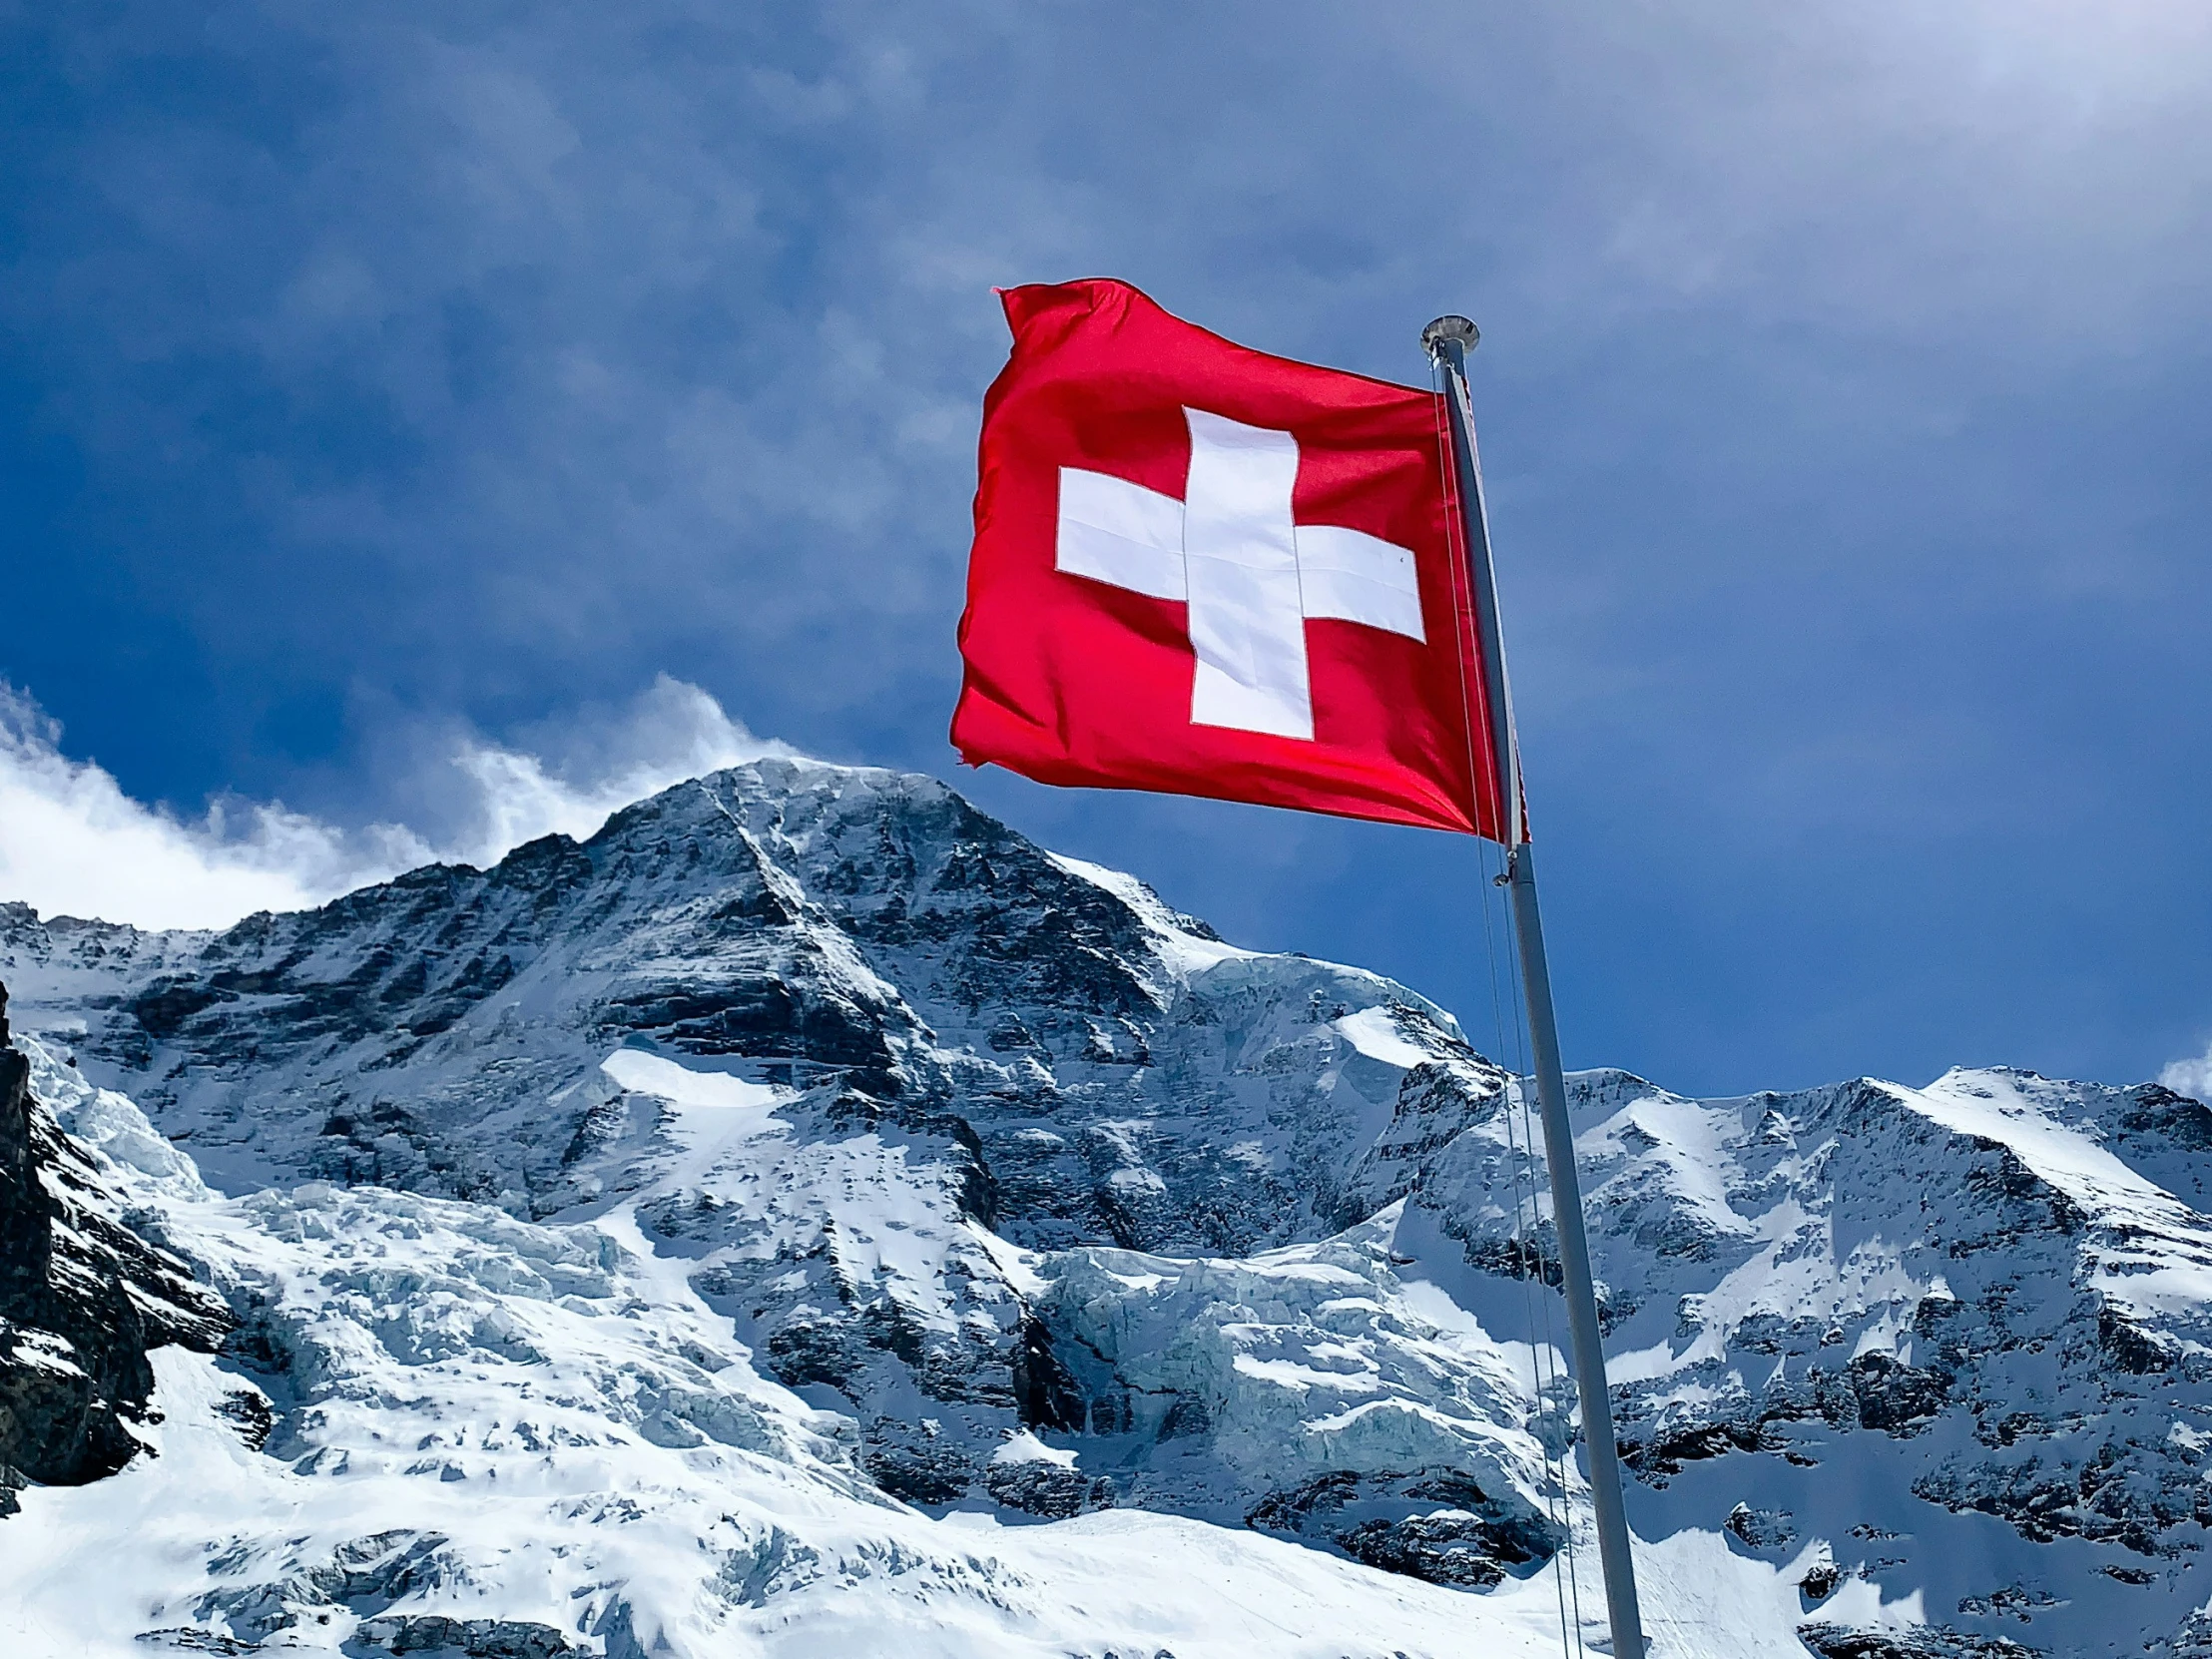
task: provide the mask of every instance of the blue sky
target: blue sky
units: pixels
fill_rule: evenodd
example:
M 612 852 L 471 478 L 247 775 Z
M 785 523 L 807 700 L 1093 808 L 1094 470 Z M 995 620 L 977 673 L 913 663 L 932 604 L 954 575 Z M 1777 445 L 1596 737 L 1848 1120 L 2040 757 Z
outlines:
M 1005 350 L 992 283 L 1117 274 L 1194 319 L 1269 350 L 1417 381 L 1419 325 L 1446 308 L 1482 322 L 1476 391 L 1569 1063 L 1616 1063 L 1700 1093 L 1996 1062 L 2120 1080 L 2148 1076 L 2212 1039 L 2211 735 L 2207 270 L 2212 268 L 2212 19 L 2181 3 L 2048 4 L 1302 5 L 140 5 L 0 8 L 0 675 L 62 724 L 60 750 L 183 820 L 271 801 L 345 832 L 381 821 L 454 845 L 451 755 L 508 750 L 602 785 L 659 675 L 701 688 L 753 729 L 820 756 L 954 772 L 947 744 L 977 399 Z M 988 772 L 959 780 L 983 805 L 1060 848 L 1135 870 L 1239 939 L 1374 964 L 1464 1009 L 1487 997 L 1470 849 L 1445 837 L 1195 803 L 1051 792 Z

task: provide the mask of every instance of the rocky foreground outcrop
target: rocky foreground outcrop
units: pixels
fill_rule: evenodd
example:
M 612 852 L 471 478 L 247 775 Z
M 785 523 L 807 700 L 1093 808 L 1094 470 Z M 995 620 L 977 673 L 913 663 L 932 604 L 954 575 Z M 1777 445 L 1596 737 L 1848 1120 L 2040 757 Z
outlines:
M 0 1515 L 13 1514 L 23 1481 L 74 1485 L 115 1472 L 143 1449 L 132 1427 L 147 1420 L 154 1382 L 148 1351 L 170 1343 L 210 1351 L 230 1325 L 224 1305 L 194 1281 L 187 1263 L 134 1232 L 118 1198 L 103 1186 L 98 1171 L 30 1094 L 28 1058 L 9 1045 L 6 987 L 0 984 Z

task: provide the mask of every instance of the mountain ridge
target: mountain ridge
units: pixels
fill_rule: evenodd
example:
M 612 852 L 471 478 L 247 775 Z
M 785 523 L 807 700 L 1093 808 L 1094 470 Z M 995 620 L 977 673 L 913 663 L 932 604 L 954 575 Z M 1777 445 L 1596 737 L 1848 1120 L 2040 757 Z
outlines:
M 227 1297 L 253 1342 L 218 1361 L 267 1394 L 279 1432 L 306 1446 L 316 1402 L 270 1383 L 325 1340 L 285 1310 L 329 1300 L 273 1285 L 234 1240 L 283 1215 L 357 1241 L 408 1226 L 474 1239 L 603 1239 L 731 1357 L 722 1371 L 829 1447 L 790 1464 L 940 1519 L 1096 1528 L 1105 1514 L 1177 1515 L 1464 1597 L 1507 1630 L 1566 1569 L 1587 1509 L 1570 1459 L 1572 1398 L 1542 1320 L 1554 1280 L 1542 1163 L 1517 1086 L 1430 1000 L 1365 970 L 1231 946 L 1130 878 L 1039 849 L 932 779 L 772 759 L 708 776 L 622 810 L 585 842 L 547 836 L 487 869 L 434 865 L 312 911 L 252 917 L 221 933 L 157 934 L 0 907 L 0 958 L 51 1091 L 127 1094 L 217 1189 L 169 1230 L 234 1239 Z M 1577 1073 L 1570 1087 L 1636 1523 L 1661 1584 L 1655 1622 L 1707 1606 L 1701 1652 L 1942 1653 L 2191 1651 L 2212 1424 L 2212 1112 L 2166 1089 L 2056 1082 L 1997 1068 L 1697 1102 L 1619 1071 Z M 671 1602 L 590 1591 L 591 1619 L 680 1630 Z M 719 1443 L 691 1404 L 592 1431 Z M 324 1442 L 306 1479 L 372 1461 L 369 1441 Z M 516 1321 L 497 1272 L 446 1293 Z M 609 1630 L 532 1621 L 613 1655 Z M 389 1604 L 458 1618 L 449 1591 Z

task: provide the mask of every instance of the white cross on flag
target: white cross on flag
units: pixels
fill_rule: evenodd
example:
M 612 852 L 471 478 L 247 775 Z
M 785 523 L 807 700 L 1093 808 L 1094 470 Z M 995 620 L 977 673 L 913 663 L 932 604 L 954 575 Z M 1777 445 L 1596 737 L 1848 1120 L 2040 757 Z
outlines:
M 1292 507 L 1300 453 L 1293 433 L 1252 426 L 1187 407 L 1191 454 L 1185 498 L 1180 501 L 1107 474 L 1061 467 L 1055 568 L 1163 599 L 1185 602 L 1195 659 L 1191 719 L 1197 724 L 1311 740 L 1315 734 L 1304 621 L 1321 617 L 1354 622 L 1424 640 L 1413 552 L 1353 528 L 1296 524 Z
M 1442 457 L 1436 394 L 1256 353 L 1173 317 L 1126 283 L 1096 279 L 1003 293 L 1015 349 L 986 400 L 968 606 L 959 635 L 967 671 L 952 738 L 968 763 L 995 762 L 1041 781 L 1195 794 L 1495 835 L 1501 822 L 1471 616 Z

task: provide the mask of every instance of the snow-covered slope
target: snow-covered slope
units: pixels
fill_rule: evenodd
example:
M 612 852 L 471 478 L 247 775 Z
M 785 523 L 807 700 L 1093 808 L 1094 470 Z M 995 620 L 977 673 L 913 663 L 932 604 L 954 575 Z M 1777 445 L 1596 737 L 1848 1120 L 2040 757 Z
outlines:
M 545 1227 L 478 1204 L 316 1184 L 227 1201 L 139 1171 L 110 1168 L 116 1185 L 161 1214 L 243 1314 L 244 1329 L 221 1364 L 173 1347 L 156 1354 L 163 1420 L 147 1434 L 158 1454 L 88 1488 L 27 1490 L 0 1557 L 0 1630 L 17 1653 L 292 1650 L 644 1655 L 725 1653 L 1030 1655 L 1111 1648 L 1135 1652 L 1362 1651 L 1363 1630 L 1388 1628 L 1409 1651 L 1443 1652 L 1464 1615 L 1453 1591 L 1369 1571 L 1258 1535 L 1138 1512 L 1108 1512 L 1052 1527 L 1003 1525 L 988 1508 L 937 1521 L 883 1495 L 856 1466 L 851 1418 L 816 1408 L 760 1374 L 729 1329 L 688 1286 L 683 1260 L 654 1253 L 626 1209 L 592 1223 Z M 1494 1613 L 1502 1653 L 1543 1652 L 1544 1606 L 1528 1592 Z M 64 1121 L 80 1120 L 89 1102 L 62 1091 Z
M 1375 974 L 1231 947 L 1127 877 L 1045 854 L 929 779 L 773 760 L 698 780 L 620 813 L 589 842 L 533 842 L 489 871 L 444 867 L 219 934 L 150 934 L 0 906 L 0 961 L 45 1101 L 103 1163 L 129 1211 L 219 1289 L 240 1325 L 217 1358 L 159 1350 L 158 1455 L 87 1488 L 31 1487 L 0 1533 L 0 1625 L 56 1653 L 245 1644 L 483 1652 L 1413 1653 L 1550 1651 L 1577 1577 L 1590 1637 L 1601 1628 L 1549 1284 L 1548 1225 L 1517 1237 L 1516 1203 L 1542 1188 L 1507 1081 L 1433 1004 Z M 1579 1137 L 1659 1653 L 2136 1653 L 2174 1636 L 2212 1595 L 2200 1555 L 2211 1223 L 2200 1216 L 2212 1114 L 2178 1096 L 1985 1073 L 1707 1103 L 1601 1072 L 1576 1079 Z M 96 1617 L 68 1592 L 70 1563 L 96 1559 L 161 1515 Z

